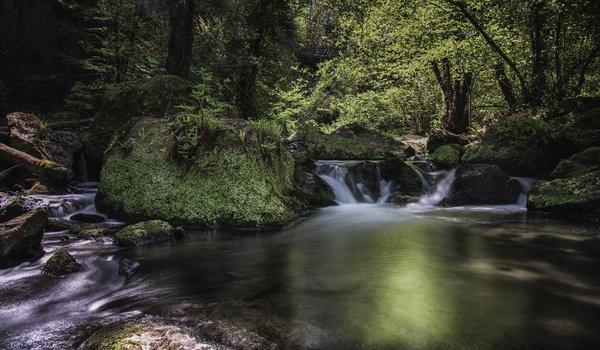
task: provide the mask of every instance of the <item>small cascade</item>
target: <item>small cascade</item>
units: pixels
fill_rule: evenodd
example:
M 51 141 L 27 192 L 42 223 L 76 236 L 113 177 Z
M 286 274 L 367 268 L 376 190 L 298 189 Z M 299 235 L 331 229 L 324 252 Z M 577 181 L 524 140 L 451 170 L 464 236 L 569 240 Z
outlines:
M 517 204 L 520 207 L 525 207 L 527 202 L 527 197 L 528 193 L 539 181 L 540 180 L 534 178 L 518 177 L 511 178 L 516 180 L 521 184 L 522 190 L 521 194 L 519 196 Z
M 426 192 L 426 194 L 421 197 L 416 205 L 424 207 L 433 207 L 438 205 L 444 198 L 448 197 L 451 193 L 455 178 L 455 169 L 451 170 L 452 171 L 434 172 L 429 174 L 434 180 L 435 185 L 429 185 L 430 190 Z
M 98 184 L 94 182 L 83 182 L 75 184 L 73 188 L 77 190 L 78 193 L 59 195 L 36 195 L 30 197 L 39 201 L 47 210 L 49 217 L 58 218 L 68 218 L 76 213 L 83 213 L 98 214 L 95 205 L 95 198 Z
M 82 181 L 88 181 L 87 164 L 85 155 L 83 151 L 79 151 L 81 152 L 78 152 L 78 156 L 74 157 L 74 162 L 75 178 L 76 178 Z
M 325 161 L 317 163 L 316 174 L 328 184 L 333 190 L 336 202 L 340 204 L 375 203 L 385 203 L 389 198 L 391 191 L 391 183 L 382 178 L 380 169 L 376 163 L 368 162 L 360 162 Z

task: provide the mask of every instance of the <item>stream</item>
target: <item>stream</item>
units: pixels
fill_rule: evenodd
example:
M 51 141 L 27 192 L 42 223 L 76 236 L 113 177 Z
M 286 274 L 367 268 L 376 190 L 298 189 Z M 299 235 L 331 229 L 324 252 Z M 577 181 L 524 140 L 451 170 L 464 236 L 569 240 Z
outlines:
M 443 208 L 435 206 L 451 190 L 454 172 L 431 173 L 430 191 L 414 204 L 402 207 L 385 204 L 392 186 L 380 178 L 378 193 L 364 187 L 358 176 L 350 180 L 342 162 L 325 162 L 318 165 L 317 173 L 332 187 L 339 205 L 321 209 L 298 224 L 279 232 L 255 233 L 214 230 L 189 231 L 184 240 L 133 249 L 119 249 L 109 240 L 65 240 L 65 231 L 45 233 L 43 244 L 46 253 L 41 260 L 0 271 L 0 349 L 76 349 L 95 326 L 169 312 L 181 305 L 251 305 L 247 310 L 238 309 L 240 315 L 259 309 L 262 313 L 284 321 L 295 336 L 281 348 L 306 349 L 588 349 L 600 347 L 600 248 L 597 225 L 562 221 L 549 216 L 527 214 L 523 197 L 514 205 Z M 83 184 L 84 193 L 65 196 L 40 196 L 52 216 L 67 218 L 76 212 L 94 212 L 94 183 Z M 65 245 L 85 270 L 57 280 L 41 275 L 41 269 L 54 250 Z M 140 270 L 128 278 L 117 274 L 119 260 L 126 258 L 140 262 Z

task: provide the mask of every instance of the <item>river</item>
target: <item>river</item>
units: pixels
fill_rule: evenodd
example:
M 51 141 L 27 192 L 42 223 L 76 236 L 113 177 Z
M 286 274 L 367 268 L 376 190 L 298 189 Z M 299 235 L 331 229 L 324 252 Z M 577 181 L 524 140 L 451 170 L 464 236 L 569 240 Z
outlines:
M 359 203 L 344 192 L 340 205 L 322 209 L 290 228 L 277 232 L 257 233 L 210 230 L 189 231 L 184 240 L 133 249 L 116 248 L 110 241 L 82 240 L 64 240 L 65 232 L 48 232 L 42 241 L 47 254 L 39 261 L 0 271 L 0 349 L 75 349 L 95 326 L 153 315 L 176 314 L 173 309 L 197 305 L 212 308 L 211 315 L 239 322 L 258 331 L 279 328 L 290 334 L 282 348 L 305 349 L 590 349 L 600 347 L 600 246 L 596 225 L 563 221 L 552 217 L 528 214 L 522 205 L 466 207 L 449 209 L 436 207 L 434 202 L 451 174 L 447 173 L 438 181 L 435 189 L 418 203 L 404 207 L 387 205 L 377 199 L 386 197 L 386 183 L 381 184 L 381 194 L 367 194 L 360 188 L 353 190 L 372 203 Z M 84 271 L 59 279 L 41 276 L 41 267 L 55 249 L 65 245 L 84 267 Z M 118 262 L 125 257 L 140 262 L 140 270 L 130 277 L 117 275 Z M 55 215 L 69 215 L 74 211 L 93 211 L 93 203 L 80 198 L 94 198 L 83 193 L 77 200 L 84 203 L 66 212 L 58 210 Z

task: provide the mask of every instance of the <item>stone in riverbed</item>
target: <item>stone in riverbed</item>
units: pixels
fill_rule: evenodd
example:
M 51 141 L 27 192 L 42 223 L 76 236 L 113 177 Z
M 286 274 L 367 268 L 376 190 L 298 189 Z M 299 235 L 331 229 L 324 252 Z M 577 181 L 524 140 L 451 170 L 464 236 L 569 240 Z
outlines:
M 600 169 L 600 147 L 593 147 L 585 150 L 572 156 L 567 159 L 562 159 L 550 175 L 551 179 L 567 178 L 591 172 Z
M 139 268 L 140 267 L 140 263 L 136 261 L 130 259 L 124 258 L 119 263 L 118 270 L 118 274 L 124 276 L 130 276 L 134 274 Z
M 460 162 L 462 155 L 464 151 L 463 147 L 457 144 L 449 144 L 438 147 L 431 156 L 431 161 L 437 166 L 447 169 L 454 168 L 458 166 Z
M 444 201 L 444 205 L 451 206 L 469 205 L 480 204 L 509 204 L 516 203 L 522 191 L 522 187 L 518 181 L 511 178 L 496 165 L 482 164 L 461 164 L 456 171 L 456 179 L 454 185 L 454 193 Z
M 43 252 L 41 245 L 41 241 L 48 218 L 46 212 L 42 209 L 34 209 L 25 214 L 20 216 L 0 225 L 0 268 L 8 267 L 16 264 L 22 261 L 40 258 Z
M 63 248 L 57 250 L 47 262 L 43 269 L 43 274 L 53 277 L 61 277 L 73 273 L 80 271 L 82 267 L 68 251 Z
M 102 215 L 90 213 L 78 213 L 71 216 L 69 220 L 76 221 L 86 223 L 101 223 L 105 221 L 107 220 L 102 216 Z
M 106 235 L 110 232 L 109 229 L 101 227 L 97 227 L 99 228 L 90 228 L 82 230 L 78 233 L 78 238 L 93 238 Z
M 558 179 L 542 183 L 537 186 L 529 192 L 527 206 L 528 210 L 535 211 L 596 216 L 600 216 L 600 170 L 563 179 Z
M 167 222 L 159 220 L 152 220 L 131 225 L 124 228 L 115 234 L 115 237 L 120 245 L 128 247 L 132 247 L 151 244 L 171 240 L 176 230 Z

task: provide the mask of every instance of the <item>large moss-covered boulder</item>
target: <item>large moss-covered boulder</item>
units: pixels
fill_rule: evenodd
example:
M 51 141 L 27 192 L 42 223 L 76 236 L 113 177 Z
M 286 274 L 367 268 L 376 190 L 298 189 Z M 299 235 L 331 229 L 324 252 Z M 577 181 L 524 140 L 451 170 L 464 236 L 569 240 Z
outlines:
M 572 112 L 565 116 L 555 121 L 556 126 L 553 134 L 553 138 L 559 151 L 574 153 L 592 147 L 600 146 L 600 107 L 579 112 Z
M 450 168 L 454 168 L 458 166 L 461 160 L 461 157 L 463 153 L 463 147 L 457 144 L 448 144 L 440 147 L 430 156 L 431 160 L 436 166 L 447 169 Z
M 115 85 L 107 90 L 100 108 L 94 119 L 89 136 L 85 142 L 86 153 L 92 162 L 101 163 L 104 152 L 111 140 L 116 130 L 129 121 L 143 116 L 161 118 L 169 116 L 177 112 L 180 105 L 193 103 L 190 96 L 192 89 L 191 82 L 175 76 L 164 75 L 142 80 L 125 82 Z
M 295 210 L 296 200 L 293 196 L 295 168 L 293 158 L 281 142 L 259 142 L 260 138 L 251 130 L 236 130 L 226 126 L 214 127 L 198 139 L 203 149 L 178 161 L 172 158 L 183 157 L 180 153 L 173 155 L 175 146 L 170 127 L 162 119 L 144 118 L 136 123 L 107 153 L 96 200 L 97 207 L 113 216 L 141 220 L 161 219 L 173 223 L 196 225 L 237 227 L 277 227 L 289 223 L 297 217 Z
M 338 160 L 377 160 L 388 159 L 403 156 L 409 147 L 403 143 L 392 138 L 371 130 L 366 129 L 359 125 L 355 124 L 350 124 L 341 127 L 330 134 L 327 134 L 310 125 L 306 125 L 301 128 L 295 134 L 291 136 L 289 141 L 306 151 L 309 157 L 314 159 L 329 160 L 333 159 Z
M 539 119 L 535 119 L 529 116 L 510 116 L 489 127 L 483 136 L 479 145 L 472 147 L 467 147 L 461 161 L 473 164 L 492 164 L 500 166 L 504 171 L 513 176 L 527 176 L 536 177 L 548 173 L 556 163 L 551 150 L 549 129 L 546 123 Z
M 580 175 L 600 169 L 600 147 L 593 147 L 585 150 L 572 156 L 567 159 L 562 159 L 550 175 L 551 179 L 565 178 Z
M 47 262 L 43 269 L 43 273 L 49 276 L 54 277 L 60 277 L 80 271 L 82 267 L 70 253 L 65 249 L 61 248 L 56 251 Z
M 528 195 L 527 208 L 533 211 L 552 212 L 570 214 L 588 214 L 597 216 L 600 215 L 600 170 L 563 179 L 558 179 L 542 183 L 538 185 L 530 191 Z
M 507 204 L 516 203 L 522 191 L 522 187 L 518 181 L 511 178 L 496 165 L 482 164 L 461 164 L 457 169 L 455 174 L 456 178 L 454 184 L 453 192 L 451 196 L 444 200 L 444 205 L 449 206 L 473 205 L 478 204 Z
M 427 141 L 427 149 L 430 154 L 442 146 L 450 144 L 456 144 L 462 146 L 469 144 L 467 138 L 463 135 L 459 135 L 455 134 L 443 129 L 439 128 L 434 128 L 429 134 Z
M 50 128 L 35 115 L 26 113 L 16 112 L 10 114 L 6 117 L 8 125 L 10 129 L 10 141 L 11 147 L 40 159 L 53 162 L 67 169 L 68 177 L 73 177 L 74 155 L 81 150 L 82 144 L 79 135 L 70 131 L 58 130 L 54 130 Z
M 4 268 L 18 263 L 22 261 L 39 258 L 43 254 L 41 243 L 47 221 L 47 213 L 42 209 L 34 209 L 25 214 L 15 218 L 5 223 L 0 225 L 0 268 Z
M 131 247 L 145 245 L 167 241 L 173 238 L 175 230 L 169 223 L 159 220 L 152 220 L 150 221 L 142 222 L 127 226 L 116 233 L 115 236 L 119 244 L 127 247 Z

